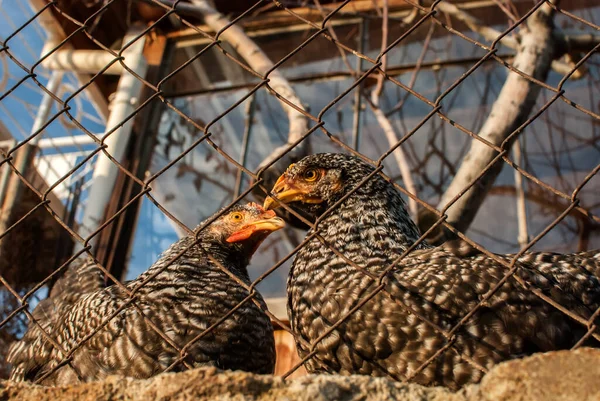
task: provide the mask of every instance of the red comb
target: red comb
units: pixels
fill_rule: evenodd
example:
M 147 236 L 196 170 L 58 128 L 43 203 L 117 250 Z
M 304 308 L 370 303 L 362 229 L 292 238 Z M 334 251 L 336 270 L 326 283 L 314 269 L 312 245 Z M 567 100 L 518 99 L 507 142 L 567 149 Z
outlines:
M 264 210 L 262 206 L 262 205 L 259 204 L 254 202 L 250 202 L 249 205 L 251 207 L 256 208 L 260 211 L 263 212 Z

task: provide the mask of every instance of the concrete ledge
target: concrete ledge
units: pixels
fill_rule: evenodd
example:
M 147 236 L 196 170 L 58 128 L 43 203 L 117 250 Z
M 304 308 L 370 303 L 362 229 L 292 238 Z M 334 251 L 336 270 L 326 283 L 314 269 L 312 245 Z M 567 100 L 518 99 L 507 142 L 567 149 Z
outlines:
M 500 364 L 490 371 L 479 385 L 470 385 L 455 394 L 441 387 L 430 388 L 412 384 L 397 383 L 386 379 L 361 376 L 345 376 L 311 375 L 292 380 L 284 381 L 280 377 L 256 375 L 240 372 L 224 372 L 211 368 L 200 369 L 176 374 L 166 373 L 147 380 L 139 380 L 111 377 L 104 381 L 58 388 L 48 388 L 22 383 L 0 382 L 0 400 L 5 401 L 93 401 L 138 401 L 157 400 L 166 401 L 219 400 L 254 401 L 289 400 L 323 401 L 328 400 L 357 401 L 393 400 L 402 401 L 553 401 L 571 400 L 584 401 L 600 400 L 600 350 L 585 348 L 574 351 L 562 351 L 536 355 L 523 359 Z

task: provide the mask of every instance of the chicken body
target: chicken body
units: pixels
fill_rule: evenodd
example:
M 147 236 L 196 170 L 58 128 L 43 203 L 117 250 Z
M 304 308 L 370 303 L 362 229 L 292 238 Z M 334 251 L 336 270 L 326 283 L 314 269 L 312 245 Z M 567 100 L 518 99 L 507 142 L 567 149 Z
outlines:
M 238 281 L 250 285 L 246 267 L 253 252 L 269 232 L 282 227 L 281 221 L 271 212 L 264 212 L 259 205 L 235 206 L 225 215 L 200 232 L 198 240 L 191 236 L 181 239 L 170 247 L 150 269 L 126 285 L 133 297 L 116 285 L 84 294 L 71 303 L 65 303 L 66 296 L 58 294 L 42 306 L 45 319 L 40 323 L 65 352 L 73 354 L 69 364 L 61 364 L 66 355 L 40 332 L 39 328 L 32 324 L 23 338 L 10 348 L 9 361 L 13 364 L 12 381 L 39 380 L 46 385 L 61 385 L 102 379 L 109 375 L 115 374 L 137 378 L 147 378 L 170 368 L 175 371 L 184 369 L 183 361 L 192 366 L 215 366 L 222 369 L 242 370 L 260 373 L 272 373 L 275 362 L 275 353 L 272 324 L 265 313 L 266 305 L 258 293 L 200 339 L 196 338 L 232 310 L 248 296 L 248 292 Z M 258 220 L 273 223 L 269 230 L 247 231 Z M 230 235 L 239 229 L 244 232 L 244 240 L 229 242 Z M 180 353 L 175 346 L 185 350 L 183 359 L 179 362 Z M 233 222 L 233 214 L 236 220 L 241 214 L 246 221 Z M 187 251 L 173 261 L 176 256 L 189 246 Z M 35 309 L 34 316 L 43 314 Z
M 462 241 L 454 241 L 434 248 L 424 243 L 397 261 L 420 236 L 417 228 L 410 218 L 398 191 L 381 176 L 375 175 L 334 209 L 324 212 L 350 192 L 374 169 L 351 155 L 321 154 L 307 157 L 289 168 L 272 191 L 279 200 L 267 199 L 265 208 L 284 202 L 320 217 L 316 228 L 309 231 L 307 237 L 317 232 L 323 239 L 313 238 L 296 254 L 288 279 L 288 311 L 301 358 L 308 355 L 313 344 L 315 353 L 305 364 L 309 372 L 321 372 L 386 376 L 401 380 L 409 379 L 425 385 L 441 385 L 456 389 L 468 383 L 478 382 L 486 370 L 498 362 L 538 352 L 571 348 L 587 333 L 587 327 L 577 322 L 523 286 L 513 277 L 505 278 L 509 268 Z M 600 264 L 600 253 L 590 252 L 570 255 L 543 253 L 526 254 L 518 260 L 515 276 L 583 319 L 588 319 L 600 306 L 600 284 L 594 273 Z M 477 306 L 476 311 L 454 332 L 454 326 Z M 488 294 L 498 283 L 500 288 L 488 299 Z M 511 260 L 511 255 L 496 255 L 499 259 Z M 598 342 L 591 338 L 587 345 L 598 346 Z

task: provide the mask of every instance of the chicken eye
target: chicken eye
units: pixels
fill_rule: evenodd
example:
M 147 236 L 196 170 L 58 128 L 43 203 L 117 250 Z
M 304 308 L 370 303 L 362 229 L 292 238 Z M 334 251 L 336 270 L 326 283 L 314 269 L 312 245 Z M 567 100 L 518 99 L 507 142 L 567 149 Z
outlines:
M 242 221 L 244 217 L 242 213 L 237 212 L 230 214 L 230 219 L 234 222 L 240 222 Z
M 318 173 L 316 169 L 308 169 L 303 173 L 303 177 L 306 181 L 311 182 L 315 181 L 318 177 L 319 174 Z

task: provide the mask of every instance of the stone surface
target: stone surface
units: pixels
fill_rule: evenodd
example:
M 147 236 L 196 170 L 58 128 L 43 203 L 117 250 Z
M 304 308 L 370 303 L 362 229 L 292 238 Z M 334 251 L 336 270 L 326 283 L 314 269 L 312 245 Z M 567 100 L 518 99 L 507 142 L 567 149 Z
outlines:
M 538 354 L 524 359 L 511 361 L 500 364 L 490 371 L 484 378 L 479 386 L 480 393 L 486 396 L 485 400 L 506 401 L 522 401 L 569 400 L 585 401 L 600 400 L 600 349 L 583 348 L 573 351 L 560 351 L 543 354 Z
M 356 401 L 394 400 L 401 401 L 469 401 L 572 400 L 583 401 L 600 400 L 600 350 L 590 349 L 581 349 L 576 351 L 563 351 L 537 355 L 523 359 L 500 364 L 490 371 L 479 385 L 468 386 L 456 394 L 444 388 L 429 388 L 413 384 L 398 383 L 386 379 L 361 376 L 343 376 L 311 375 L 292 380 L 284 381 L 279 377 L 255 375 L 241 372 L 222 372 L 215 369 L 198 369 L 178 374 L 168 373 L 146 380 L 140 380 L 112 377 L 104 381 L 59 388 L 48 388 L 22 383 L 0 382 L 0 401 L 151 401 L 209 401 L 265 401 L 278 400 L 323 401 L 327 400 Z

